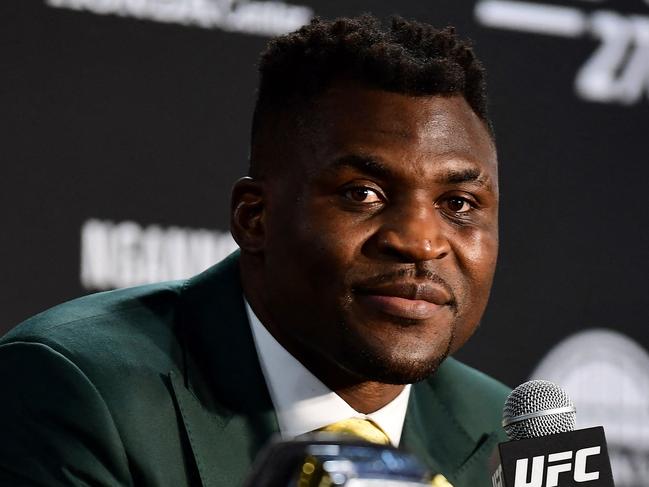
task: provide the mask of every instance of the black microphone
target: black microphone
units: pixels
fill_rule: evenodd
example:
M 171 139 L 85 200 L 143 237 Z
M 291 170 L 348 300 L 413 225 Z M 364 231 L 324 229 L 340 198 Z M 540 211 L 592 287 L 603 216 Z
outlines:
M 510 441 L 498 445 L 499 463 L 492 476 L 492 487 L 614 487 L 604 431 L 601 426 L 574 431 L 576 414 L 576 409 L 567 394 L 553 382 L 534 380 L 522 384 L 512 391 L 505 403 L 502 424 Z
M 427 468 L 415 456 L 391 446 L 374 444 L 346 436 L 334 435 L 326 433 L 317 433 L 303 436 L 292 441 L 273 441 L 263 449 L 257 457 L 243 487 L 312 487 L 329 486 L 364 487 L 451 487 L 442 475 L 431 475 Z

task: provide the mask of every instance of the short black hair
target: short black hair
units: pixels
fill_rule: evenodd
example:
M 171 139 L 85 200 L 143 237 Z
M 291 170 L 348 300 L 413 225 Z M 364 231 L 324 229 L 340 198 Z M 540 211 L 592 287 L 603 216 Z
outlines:
M 353 18 L 341 18 L 331 21 L 316 18 L 295 32 L 272 39 L 261 55 L 259 66 L 260 80 L 252 124 L 250 175 L 259 176 L 260 168 L 255 156 L 256 141 L 268 115 L 300 109 L 300 104 L 314 99 L 328 88 L 334 80 L 343 78 L 358 81 L 370 87 L 414 96 L 437 95 L 462 95 L 493 136 L 492 125 L 487 113 L 485 70 L 475 55 L 470 42 L 459 38 L 452 27 L 437 29 L 429 24 L 397 17 L 392 18 L 388 29 L 384 28 L 380 20 L 369 14 Z

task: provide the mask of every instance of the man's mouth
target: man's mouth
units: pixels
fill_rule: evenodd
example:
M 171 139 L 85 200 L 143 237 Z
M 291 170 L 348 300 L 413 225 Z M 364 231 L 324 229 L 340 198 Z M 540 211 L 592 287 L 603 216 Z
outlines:
M 358 301 L 362 304 L 383 313 L 397 317 L 414 320 L 426 320 L 432 318 L 442 310 L 451 304 L 452 298 L 449 292 L 441 286 L 428 282 L 397 282 L 393 283 L 387 283 L 374 287 L 360 287 L 353 289 Z

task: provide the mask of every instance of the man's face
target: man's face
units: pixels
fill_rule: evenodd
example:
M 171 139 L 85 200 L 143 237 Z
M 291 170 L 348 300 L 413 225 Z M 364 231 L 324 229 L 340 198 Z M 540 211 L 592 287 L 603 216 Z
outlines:
M 496 152 L 486 128 L 461 96 L 408 96 L 339 82 L 319 98 L 305 127 L 292 133 L 287 146 L 276 148 L 281 166 L 291 168 L 266 180 L 265 235 L 262 265 L 266 288 L 263 295 L 264 305 L 271 315 L 276 337 L 311 370 L 334 365 L 359 378 L 388 383 L 417 382 L 433 372 L 447 354 L 459 348 L 474 332 L 486 305 L 495 267 L 498 242 L 497 219 L 498 193 Z

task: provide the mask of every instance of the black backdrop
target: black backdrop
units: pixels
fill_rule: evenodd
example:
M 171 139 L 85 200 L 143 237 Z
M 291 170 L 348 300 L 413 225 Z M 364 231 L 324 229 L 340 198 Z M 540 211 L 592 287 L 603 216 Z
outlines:
M 2 293 L 0 297 L 0 332 L 54 304 L 94 290 L 192 272 L 227 250 L 228 195 L 231 183 L 246 171 L 248 132 L 256 82 L 256 59 L 268 38 L 267 26 L 241 28 L 222 15 L 256 3 L 220 0 L 3 0 L 0 4 L 0 120 L 2 175 L 0 179 Z M 618 331 L 646 349 L 649 345 L 647 296 L 649 167 L 646 147 L 649 136 L 649 1 L 570 0 L 529 3 L 488 0 L 300 1 L 297 18 L 313 13 L 325 17 L 372 12 L 383 17 L 396 13 L 442 26 L 451 23 L 472 40 L 488 69 L 492 116 L 495 121 L 501 165 L 501 255 L 491 302 L 479 331 L 458 357 L 513 386 L 527 378 L 551 348 L 575 333 L 600 327 Z M 123 266 L 122 278 L 83 278 L 82 252 L 93 259 L 92 242 L 103 242 L 105 267 Z M 178 261 L 167 274 L 154 270 L 177 249 L 184 253 L 199 235 L 210 237 L 201 262 Z M 649 470 L 649 434 L 636 443 L 635 473 Z M 190 5 L 216 9 L 223 19 L 201 27 Z M 123 259 L 149 259 L 149 272 L 129 276 Z M 649 419 L 649 386 L 642 386 L 633 398 Z M 154 18 L 172 3 L 180 8 L 163 23 Z M 147 242 L 159 252 L 142 258 L 142 242 Z M 91 225 L 100 229 L 88 237 Z

